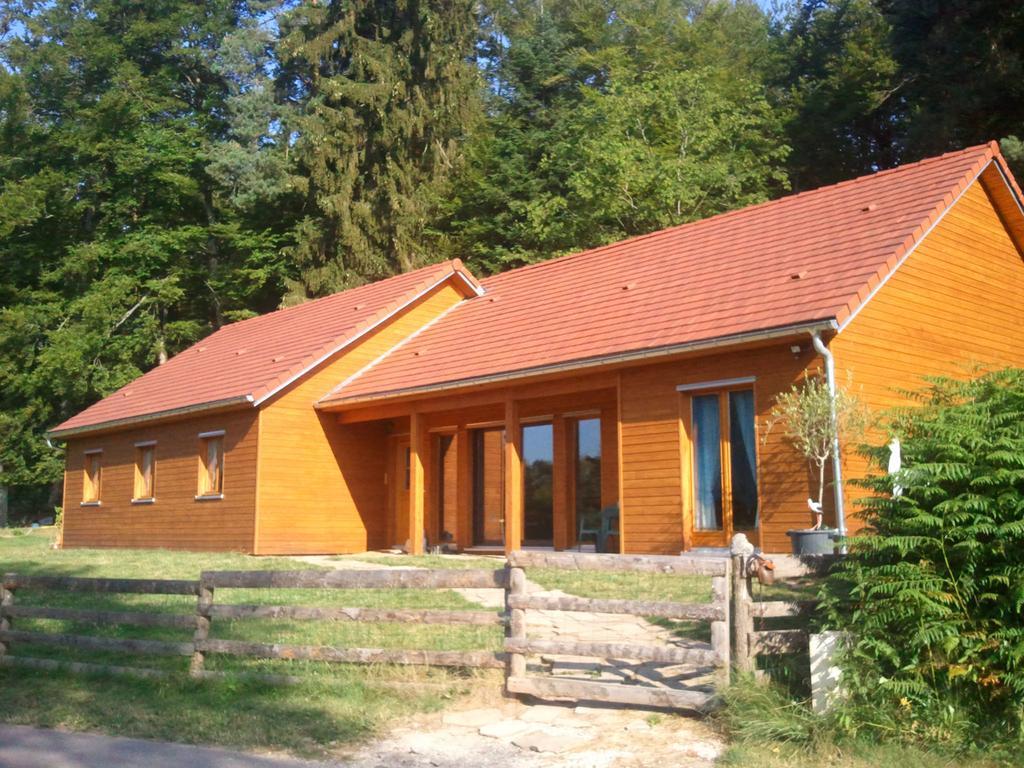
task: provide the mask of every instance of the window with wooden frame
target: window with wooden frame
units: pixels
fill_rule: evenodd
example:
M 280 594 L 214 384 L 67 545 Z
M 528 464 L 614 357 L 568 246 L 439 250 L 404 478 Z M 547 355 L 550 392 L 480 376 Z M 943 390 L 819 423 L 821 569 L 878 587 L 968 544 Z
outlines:
M 224 431 L 200 433 L 198 493 L 197 498 L 215 499 L 223 496 L 224 461 Z
M 736 385 L 728 386 L 723 381 L 718 388 L 680 387 L 688 396 L 688 428 L 691 462 L 693 524 L 696 531 L 715 532 L 752 531 L 759 526 L 754 393 L 749 380 L 740 380 Z
M 151 441 L 135 443 L 134 488 L 132 501 L 136 503 L 149 503 L 155 501 L 155 455 L 156 441 Z
M 84 453 L 82 504 L 93 505 L 99 505 L 101 497 L 102 463 L 102 450 L 92 450 Z

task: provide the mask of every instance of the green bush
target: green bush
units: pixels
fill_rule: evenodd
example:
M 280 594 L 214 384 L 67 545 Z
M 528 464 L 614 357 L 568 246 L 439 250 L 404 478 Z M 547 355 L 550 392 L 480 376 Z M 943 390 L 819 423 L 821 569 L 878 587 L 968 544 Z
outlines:
M 893 414 L 888 426 L 902 441 L 903 469 L 894 475 L 877 474 L 861 483 L 872 493 L 862 504 L 867 533 L 849 541 L 849 555 L 828 578 L 821 594 L 828 624 L 849 631 L 853 640 L 843 662 L 847 701 L 838 718 L 848 730 L 870 730 L 936 742 L 975 744 L 1024 740 L 1024 403 L 1024 370 L 1006 369 L 968 381 L 936 380 L 918 398 L 918 406 Z M 886 465 L 888 450 L 869 451 L 881 467 Z

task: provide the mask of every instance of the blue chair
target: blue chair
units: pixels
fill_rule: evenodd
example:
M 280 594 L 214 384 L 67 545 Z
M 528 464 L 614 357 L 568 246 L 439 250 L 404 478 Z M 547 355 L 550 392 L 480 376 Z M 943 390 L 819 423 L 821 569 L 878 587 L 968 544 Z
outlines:
M 618 504 L 613 504 L 601 510 L 600 517 L 600 529 L 596 543 L 596 550 L 600 553 L 604 553 L 608 551 L 608 539 L 613 536 L 619 537 L 619 509 Z
M 599 512 L 580 515 L 578 523 L 577 546 L 579 552 L 582 548 L 584 537 L 592 537 L 594 541 L 596 551 L 601 534 L 601 517 Z
M 577 540 L 577 547 L 580 551 L 585 536 L 593 538 L 596 552 L 607 552 L 607 540 L 612 536 L 618 536 L 619 509 L 617 503 L 608 506 L 596 513 L 581 515 L 579 520 Z

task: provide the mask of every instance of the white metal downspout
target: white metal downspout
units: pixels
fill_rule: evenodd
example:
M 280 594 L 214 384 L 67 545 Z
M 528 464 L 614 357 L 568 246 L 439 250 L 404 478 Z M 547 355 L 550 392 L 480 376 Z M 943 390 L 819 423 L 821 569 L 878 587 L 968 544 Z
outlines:
M 821 355 L 825 362 L 827 384 L 830 395 L 830 415 L 833 426 L 833 480 L 834 502 L 836 517 L 836 525 L 840 536 L 845 537 L 846 531 L 843 496 L 843 490 L 840 447 L 840 441 L 836 427 L 837 418 L 835 402 L 836 394 L 835 365 L 833 355 L 823 341 L 818 331 L 811 331 L 811 336 L 814 349 Z M 841 551 L 845 552 L 845 545 Z

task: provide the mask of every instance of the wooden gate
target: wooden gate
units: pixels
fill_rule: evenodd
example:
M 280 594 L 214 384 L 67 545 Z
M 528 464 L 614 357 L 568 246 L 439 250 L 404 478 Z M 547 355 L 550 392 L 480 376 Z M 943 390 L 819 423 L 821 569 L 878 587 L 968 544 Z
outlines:
M 705 710 L 715 697 L 707 685 L 688 687 L 685 678 L 693 679 L 700 670 L 711 673 L 719 687 L 728 683 L 730 659 L 729 634 L 729 582 L 731 563 L 727 558 L 611 555 L 520 551 L 511 553 L 508 595 L 509 628 L 505 646 L 508 657 L 507 689 L 510 693 L 527 694 L 542 698 L 556 698 L 697 710 Z M 691 603 L 534 595 L 527 593 L 527 572 L 535 568 L 583 571 L 628 572 L 710 577 L 710 601 Z M 530 638 L 530 614 L 535 611 L 583 612 L 600 615 L 623 614 L 643 617 L 710 622 L 710 642 L 687 638 L 665 644 L 638 643 L 625 636 L 620 642 L 596 642 Z M 559 655 L 659 663 L 685 669 L 684 679 L 675 685 L 655 685 L 638 682 L 609 682 L 561 678 L 537 672 L 537 664 L 531 674 L 528 657 Z

